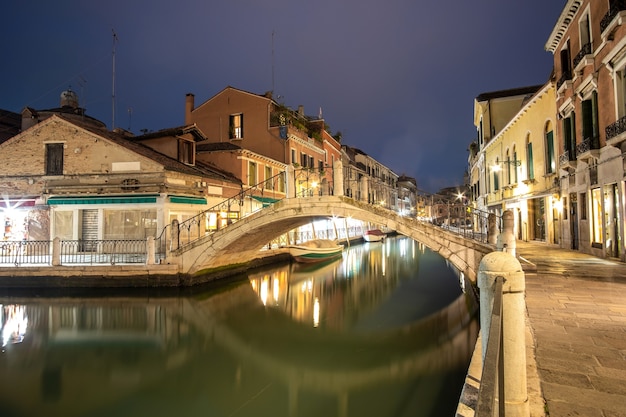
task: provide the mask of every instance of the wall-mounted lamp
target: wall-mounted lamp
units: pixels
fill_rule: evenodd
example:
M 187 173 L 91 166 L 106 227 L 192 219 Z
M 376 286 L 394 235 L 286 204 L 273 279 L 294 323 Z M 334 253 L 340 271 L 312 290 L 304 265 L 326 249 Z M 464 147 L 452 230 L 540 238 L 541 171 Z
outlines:
M 520 160 L 506 160 L 504 161 L 500 161 L 496 163 L 497 164 L 491 166 L 491 170 L 497 172 L 501 171 L 502 169 L 501 165 L 499 164 L 505 164 L 518 167 L 522 165 Z

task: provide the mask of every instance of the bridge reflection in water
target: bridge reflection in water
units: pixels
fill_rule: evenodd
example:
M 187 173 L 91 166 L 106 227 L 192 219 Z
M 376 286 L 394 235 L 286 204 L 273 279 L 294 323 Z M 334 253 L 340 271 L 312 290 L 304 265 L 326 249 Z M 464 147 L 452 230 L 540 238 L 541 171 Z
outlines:
M 478 333 L 474 296 L 462 292 L 458 275 L 438 256 L 409 239 L 400 237 L 381 243 L 357 245 L 345 250 L 341 260 L 318 266 L 283 265 L 250 274 L 249 279 L 205 290 L 186 297 L 28 298 L 11 297 L 1 300 L 3 343 L 0 359 L 0 406 L 3 416 L 137 416 L 268 416 L 428 416 L 453 415 Z

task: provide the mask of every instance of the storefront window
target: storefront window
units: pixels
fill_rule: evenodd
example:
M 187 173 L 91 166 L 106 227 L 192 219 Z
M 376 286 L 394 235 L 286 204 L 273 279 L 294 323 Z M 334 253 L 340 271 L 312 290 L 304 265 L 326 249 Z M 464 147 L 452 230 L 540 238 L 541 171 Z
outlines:
M 156 210 L 104 210 L 104 232 L 103 237 L 105 240 L 110 239 L 144 239 L 150 236 L 155 237 L 156 233 L 157 223 Z
M 72 240 L 73 236 L 73 211 L 54 211 L 54 233 L 52 237 L 55 238 L 57 237 L 62 240 Z
M 9 209 L 9 210 L 0 210 L 0 220 L 2 227 L 0 237 L 4 240 L 22 240 L 27 238 L 27 224 L 28 210 L 17 210 Z
M 602 214 L 602 193 L 600 188 L 596 188 L 591 191 L 591 224 L 592 244 L 596 244 L 596 247 L 598 243 L 601 248 L 602 241 L 602 227 L 603 223 Z

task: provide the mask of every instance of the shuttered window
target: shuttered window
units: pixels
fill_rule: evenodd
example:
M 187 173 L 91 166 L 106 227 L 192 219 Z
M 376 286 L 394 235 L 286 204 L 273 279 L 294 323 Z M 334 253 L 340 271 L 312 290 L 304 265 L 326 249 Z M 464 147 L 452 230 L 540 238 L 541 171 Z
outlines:
M 63 143 L 53 143 L 51 144 L 46 144 L 46 168 L 45 166 L 46 175 L 63 175 L 63 167 L 64 147 Z

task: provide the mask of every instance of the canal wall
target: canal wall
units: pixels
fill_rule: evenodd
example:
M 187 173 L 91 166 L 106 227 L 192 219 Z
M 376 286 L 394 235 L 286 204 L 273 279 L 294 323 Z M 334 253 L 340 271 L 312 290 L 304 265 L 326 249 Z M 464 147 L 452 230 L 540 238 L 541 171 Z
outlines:
M 154 265 L 136 264 L 51 266 L 24 266 L 0 267 L 0 288 L 4 289 L 17 288 L 156 288 L 189 287 L 227 278 L 257 267 L 279 262 L 290 261 L 290 256 L 286 249 L 259 251 L 257 256 L 248 262 L 219 268 L 204 270 L 202 274 L 192 275 L 181 273 L 178 264 L 158 264 Z

